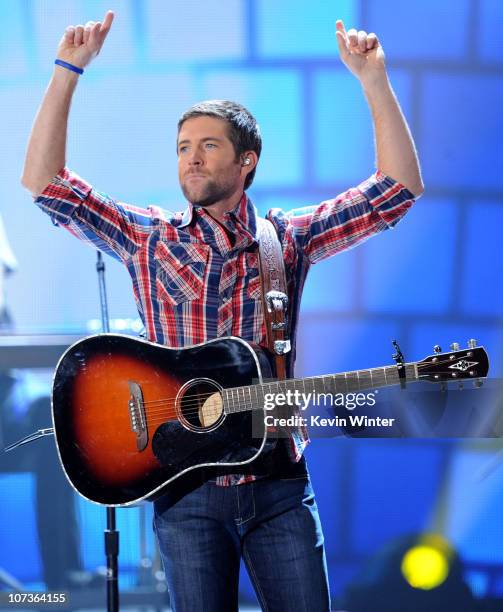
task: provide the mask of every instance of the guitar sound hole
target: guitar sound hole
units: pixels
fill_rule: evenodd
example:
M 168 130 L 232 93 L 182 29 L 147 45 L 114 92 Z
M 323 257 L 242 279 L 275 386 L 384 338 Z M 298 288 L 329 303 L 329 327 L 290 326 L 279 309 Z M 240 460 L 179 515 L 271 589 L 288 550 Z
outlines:
M 203 380 L 200 379 L 188 382 L 182 389 L 183 393 L 179 407 L 179 420 L 189 429 L 197 431 L 208 431 L 213 429 L 218 426 L 224 417 L 222 396 L 219 387 L 212 381 L 207 379 Z

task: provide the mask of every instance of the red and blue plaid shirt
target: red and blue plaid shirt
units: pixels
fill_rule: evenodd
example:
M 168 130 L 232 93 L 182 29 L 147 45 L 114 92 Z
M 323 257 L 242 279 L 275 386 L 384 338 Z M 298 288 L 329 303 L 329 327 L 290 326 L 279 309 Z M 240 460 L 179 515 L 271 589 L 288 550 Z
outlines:
M 204 208 L 191 205 L 183 212 L 171 212 L 153 206 L 143 209 L 116 200 L 98 191 L 74 173 L 64 167 L 34 202 L 49 215 L 55 224 L 63 226 L 75 236 L 123 262 L 131 276 L 135 300 L 148 340 L 172 347 L 181 347 L 201 343 L 217 337 L 233 335 L 263 346 L 267 345 L 262 305 L 257 250 L 257 210 L 245 193 L 234 210 L 224 214 L 225 229 Z M 354 246 L 371 236 L 396 224 L 413 203 L 413 194 L 393 179 L 378 171 L 358 186 L 320 204 L 285 212 L 279 209 L 270 209 L 266 216 L 275 226 L 282 248 L 287 278 L 292 347 L 291 376 L 295 357 L 295 333 L 303 287 L 310 265 Z M 307 435 L 293 432 L 288 445 L 291 459 L 298 462 L 308 441 Z M 255 479 L 251 473 L 218 477 L 218 485 L 239 484 Z

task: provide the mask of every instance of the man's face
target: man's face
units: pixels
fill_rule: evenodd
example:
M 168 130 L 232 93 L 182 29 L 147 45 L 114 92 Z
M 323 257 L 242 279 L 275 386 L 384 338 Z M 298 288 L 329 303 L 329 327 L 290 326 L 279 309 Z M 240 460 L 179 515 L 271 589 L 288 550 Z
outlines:
M 214 117 L 202 116 L 189 119 L 183 123 L 178 136 L 178 169 L 180 185 L 187 200 L 194 204 L 202 206 L 208 206 L 231 197 L 236 191 L 239 198 L 243 189 L 245 176 L 241 176 L 241 162 L 237 160 L 233 146 L 227 134 L 228 127 L 225 121 Z

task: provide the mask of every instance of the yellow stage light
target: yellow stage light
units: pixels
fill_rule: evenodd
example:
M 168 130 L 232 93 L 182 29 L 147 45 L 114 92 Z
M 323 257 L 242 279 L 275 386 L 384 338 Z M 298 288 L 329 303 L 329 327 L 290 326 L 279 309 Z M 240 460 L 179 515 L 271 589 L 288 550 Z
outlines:
M 413 547 L 406 552 L 402 560 L 401 569 L 403 575 L 407 581 L 412 587 L 427 590 L 433 589 L 441 585 L 447 578 L 449 571 L 449 563 L 448 558 L 442 547 L 438 547 L 424 543 Z

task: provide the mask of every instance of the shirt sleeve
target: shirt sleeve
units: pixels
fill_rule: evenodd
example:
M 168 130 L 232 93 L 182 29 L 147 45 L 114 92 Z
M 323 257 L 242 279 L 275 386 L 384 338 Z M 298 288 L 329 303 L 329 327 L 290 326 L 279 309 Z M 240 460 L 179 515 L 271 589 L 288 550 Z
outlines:
M 316 205 L 292 210 L 285 214 L 284 218 L 298 247 L 302 249 L 312 264 L 357 245 L 371 236 L 396 225 L 414 203 L 415 196 L 401 184 L 378 170 L 369 178 L 356 187 L 350 189 L 334 198 Z M 274 210 L 271 213 L 272 218 L 278 217 Z
M 40 195 L 35 200 L 36 204 L 49 215 L 55 225 L 60 225 L 78 238 L 122 261 L 126 260 L 133 256 L 151 232 L 154 221 L 151 211 L 120 202 L 96 190 L 82 178 L 65 167 L 55 176 Z

